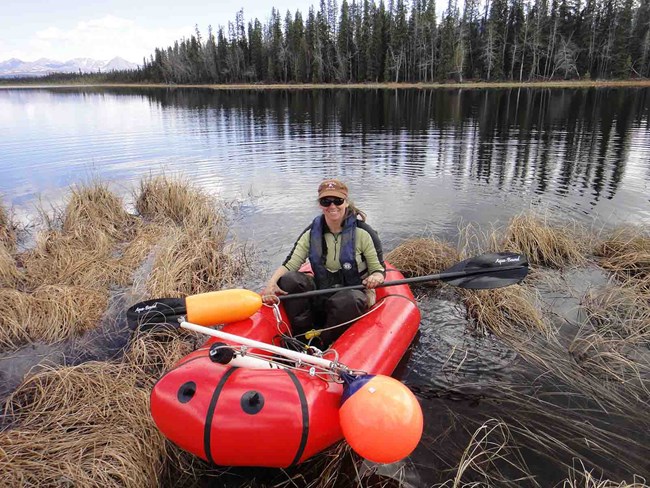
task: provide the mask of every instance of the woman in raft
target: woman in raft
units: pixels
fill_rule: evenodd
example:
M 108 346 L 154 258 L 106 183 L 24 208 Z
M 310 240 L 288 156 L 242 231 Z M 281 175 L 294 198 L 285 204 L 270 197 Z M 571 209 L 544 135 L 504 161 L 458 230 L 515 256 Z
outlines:
M 301 234 L 284 262 L 272 275 L 262 293 L 264 302 L 270 304 L 278 301 L 276 296 L 321 289 L 363 284 L 367 290 L 345 290 L 315 297 L 284 301 L 284 307 L 291 324 L 294 336 L 299 336 L 313 329 L 323 329 L 320 334 L 321 345 L 327 347 L 335 340 L 360 316 L 375 302 L 375 287 L 384 282 L 385 270 L 381 243 L 377 234 L 365 221 L 365 214 L 356 208 L 348 198 L 348 186 L 338 179 L 326 179 L 318 186 L 318 202 L 322 212 Z M 308 258 L 313 272 L 313 276 L 298 271 Z

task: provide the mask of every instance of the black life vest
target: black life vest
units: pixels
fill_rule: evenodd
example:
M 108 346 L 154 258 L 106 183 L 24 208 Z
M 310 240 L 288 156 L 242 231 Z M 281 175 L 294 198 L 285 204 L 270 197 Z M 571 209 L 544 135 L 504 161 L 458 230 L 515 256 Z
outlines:
M 339 285 L 346 286 L 362 284 L 356 261 L 356 248 L 355 243 L 356 239 L 357 219 L 355 213 L 351 213 L 344 219 L 342 231 L 339 236 L 341 243 L 339 258 L 341 268 L 338 272 L 332 273 L 325 267 L 327 252 L 327 245 L 324 237 L 326 225 L 324 216 L 317 216 L 311 225 L 309 258 L 318 290 Z

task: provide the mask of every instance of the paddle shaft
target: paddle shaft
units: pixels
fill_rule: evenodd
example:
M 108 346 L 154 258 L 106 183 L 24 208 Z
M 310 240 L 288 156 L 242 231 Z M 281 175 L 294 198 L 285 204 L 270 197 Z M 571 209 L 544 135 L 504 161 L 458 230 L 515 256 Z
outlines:
M 207 327 L 184 321 L 180 323 L 180 327 L 239 344 L 273 353 L 279 354 L 290 359 L 332 370 L 336 370 L 340 368 L 340 364 L 324 359 L 273 345 Z
M 445 272 L 429 275 L 402 279 L 385 282 L 377 286 L 377 288 L 405 284 L 420 283 L 429 281 L 451 279 L 470 276 L 494 273 L 505 271 L 520 269 L 527 266 L 519 265 L 501 266 L 497 268 L 493 267 L 489 267 L 468 271 Z M 299 298 L 305 298 L 334 293 L 347 290 L 363 290 L 367 288 L 362 284 L 315 290 L 299 293 L 284 295 L 277 295 L 280 300 L 285 300 Z

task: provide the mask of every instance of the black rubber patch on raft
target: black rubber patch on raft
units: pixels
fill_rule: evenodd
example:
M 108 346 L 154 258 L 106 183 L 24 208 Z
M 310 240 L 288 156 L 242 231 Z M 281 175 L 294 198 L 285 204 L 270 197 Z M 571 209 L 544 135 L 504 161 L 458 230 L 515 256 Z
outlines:
M 293 372 L 285 370 L 290 377 L 296 387 L 300 399 L 302 418 L 302 434 L 300 443 L 296 454 L 290 466 L 296 465 L 302 456 L 307 443 L 309 432 L 309 414 L 307 400 L 302 386 L 300 382 Z
M 235 367 L 231 368 L 223 375 L 213 393 L 206 416 L 204 431 L 204 450 L 207 458 L 210 463 L 215 464 L 211 452 L 211 427 L 216 406 L 221 392 L 225 384 L 229 378 L 238 368 Z
M 253 415 L 261 411 L 264 406 L 264 396 L 260 393 L 256 391 L 252 390 L 247 392 L 242 395 L 240 403 L 242 408 L 245 413 Z
M 192 399 L 196 392 L 196 383 L 192 381 L 188 381 L 182 385 L 178 390 L 177 395 L 178 401 L 181 403 L 187 403 Z

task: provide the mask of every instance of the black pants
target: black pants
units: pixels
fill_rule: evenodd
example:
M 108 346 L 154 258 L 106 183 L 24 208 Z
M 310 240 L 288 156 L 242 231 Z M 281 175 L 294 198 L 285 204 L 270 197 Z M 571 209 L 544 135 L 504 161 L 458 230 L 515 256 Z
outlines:
M 283 305 L 291 324 L 294 335 L 304 333 L 312 329 L 326 328 L 353 320 L 363 314 L 367 309 L 367 296 L 362 290 L 345 290 L 326 295 L 308 298 L 289 299 L 283 301 Z M 312 276 L 301 272 L 288 272 L 279 279 L 278 286 L 289 294 L 316 290 L 315 280 Z M 352 325 L 351 323 L 344 326 L 323 332 L 320 336 L 322 346 L 326 347 L 330 345 Z

